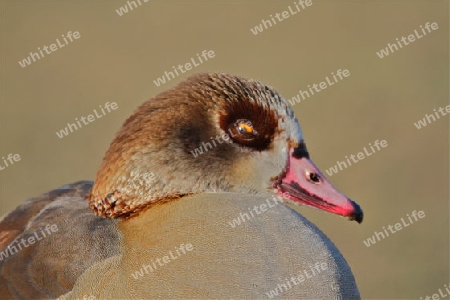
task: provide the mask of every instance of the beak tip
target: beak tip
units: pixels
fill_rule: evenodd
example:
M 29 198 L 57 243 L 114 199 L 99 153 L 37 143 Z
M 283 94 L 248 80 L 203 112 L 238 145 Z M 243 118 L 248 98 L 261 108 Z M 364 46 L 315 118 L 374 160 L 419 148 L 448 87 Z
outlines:
M 363 211 L 359 205 L 355 202 L 351 200 L 350 200 L 354 208 L 354 209 L 353 213 L 349 216 L 349 220 L 353 221 L 353 220 L 359 223 L 359 224 L 362 223 L 364 215 Z

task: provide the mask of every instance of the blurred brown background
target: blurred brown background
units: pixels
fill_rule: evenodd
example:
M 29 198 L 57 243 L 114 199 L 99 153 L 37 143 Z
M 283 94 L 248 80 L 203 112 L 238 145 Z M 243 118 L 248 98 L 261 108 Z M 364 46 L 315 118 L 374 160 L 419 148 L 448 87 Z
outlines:
M 0 215 L 7 213 L 28 198 L 68 183 L 83 179 L 92 180 L 111 139 L 128 115 L 143 101 L 199 71 L 221 71 L 257 79 L 276 88 L 288 100 L 309 85 L 320 82 L 338 69 L 348 69 L 352 75 L 294 106 L 313 159 L 323 172 L 345 157 L 358 152 L 376 140 L 387 140 L 387 147 L 329 178 L 333 184 L 360 204 L 365 212 L 365 221 L 360 225 L 332 215 L 302 207 L 297 209 L 318 225 L 338 246 L 352 267 L 364 299 L 416 299 L 435 293 L 449 283 L 449 115 L 419 130 L 413 124 L 435 109 L 448 105 L 449 71 L 449 16 L 448 1 L 313 1 L 313 5 L 257 35 L 249 30 L 271 15 L 285 11 L 292 1 L 150 1 L 121 16 L 115 12 L 127 1 L 2 1 L 1 46 L 0 157 L 19 153 L 22 160 L 0 172 Z M 203 50 L 214 50 L 216 57 L 158 88 L 153 82 L 174 66 L 188 62 Z M 61 139 L 54 134 L 76 119 L 87 115 L 108 101 L 115 101 L 120 108 Z M 439 29 L 382 59 L 375 54 L 397 38 L 411 34 L 427 22 L 438 22 Z M 81 38 L 23 68 L 17 63 L 39 47 L 48 46 L 68 31 L 79 31 Z M 384 227 L 393 225 L 415 210 L 423 210 L 427 216 L 368 248 L 362 242 Z

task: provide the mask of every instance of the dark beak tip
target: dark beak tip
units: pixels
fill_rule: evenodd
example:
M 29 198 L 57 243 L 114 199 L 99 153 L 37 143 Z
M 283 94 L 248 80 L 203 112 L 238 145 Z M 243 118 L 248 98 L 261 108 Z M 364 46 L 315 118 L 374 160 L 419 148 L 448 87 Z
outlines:
M 361 208 L 356 202 L 352 201 L 351 201 L 354 208 L 354 212 L 349 216 L 349 219 L 353 221 L 353 220 L 359 223 L 359 224 L 362 223 L 364 216 L 363 210 Z
M 354 217 L 354 220 L 360 224 L 362 223 L 363 219 L 363 213 L 362 211 Z

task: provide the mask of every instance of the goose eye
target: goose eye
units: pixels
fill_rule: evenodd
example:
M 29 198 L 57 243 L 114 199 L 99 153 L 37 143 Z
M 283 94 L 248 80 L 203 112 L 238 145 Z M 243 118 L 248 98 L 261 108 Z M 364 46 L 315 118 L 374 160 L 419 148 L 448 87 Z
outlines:
M 244 134 L 256 134 L 256 132 L 253 127 L 252 123 L 249 121 L 239 120 L 236 122 L 236 126 L 239 133 Z

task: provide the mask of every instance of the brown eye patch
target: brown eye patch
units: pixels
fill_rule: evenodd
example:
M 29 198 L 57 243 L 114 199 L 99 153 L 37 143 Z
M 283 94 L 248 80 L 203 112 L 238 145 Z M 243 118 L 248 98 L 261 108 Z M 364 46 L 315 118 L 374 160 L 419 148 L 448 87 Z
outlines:
M 260 151 L 268 149 L 277 131 L 278 123 L 274 112 L 267 107 L 263 107 L 252 101 L 238 101 L 229 101 L 226 107 L 222 110 L 219 121 L 221 129 L 226 132 L 234 143 Z

